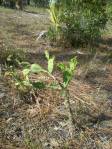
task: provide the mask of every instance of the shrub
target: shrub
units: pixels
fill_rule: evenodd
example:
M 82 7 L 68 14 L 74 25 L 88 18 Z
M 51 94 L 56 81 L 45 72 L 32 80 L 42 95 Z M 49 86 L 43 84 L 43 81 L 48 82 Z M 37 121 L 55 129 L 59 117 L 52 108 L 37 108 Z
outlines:
M 88 41 L 91 42 L 91 43 L 101 35 L 101 30 L 104 29 L 105 26 L 107 21 L 106 6 L 107 5 L 106 0 L 51 0 L 50 5 L 50 9 L 51 19 L 55 27 L 55 30 L 60 33 L 58 34 L 60 37 L 66 41 L 69 41 L 73 46 L 75 42 L 87 43 Z

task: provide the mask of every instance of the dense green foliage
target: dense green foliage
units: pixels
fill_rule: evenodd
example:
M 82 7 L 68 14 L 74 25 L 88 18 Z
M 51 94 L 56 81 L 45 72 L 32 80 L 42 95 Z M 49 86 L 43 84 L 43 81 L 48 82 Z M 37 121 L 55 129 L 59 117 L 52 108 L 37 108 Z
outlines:
M 72 45 L 75 42 L 93 42 L 96 38 L 100 36 L 101 32 L 101 30 L 105 27 L 107 20 L 106 6 L 107 4 L 106 0 L 83 0 L 63 0 L 59 1 L 55 0 L 51 0 L 50 7 L 51 19 L 54 25 L 56 32 L 59 32 L 58 36 L 59 35 L 64 38 L 64 40 L 70 41 Z
M 15 8 L 15 4 L 16 0 L 0 0 L 0 5 L 7 7 L 14 8 Z
M 32 1 L 35 5 L 36 6 L 43 7 L 47 7 L 49 4 L 49 0 L 32 0 Z

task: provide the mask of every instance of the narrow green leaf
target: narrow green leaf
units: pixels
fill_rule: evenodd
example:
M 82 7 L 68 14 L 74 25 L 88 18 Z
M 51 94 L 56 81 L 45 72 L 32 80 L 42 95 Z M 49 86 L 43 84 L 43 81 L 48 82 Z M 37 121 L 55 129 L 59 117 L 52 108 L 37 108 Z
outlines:
M 63 76 L 63 86 L 64 88 L 67 87 L 67 86 L 69 83 L 71 79 L 71 73 L 70 75 L 69 71 L 64 71 Z
M 49 59 L 48 62 L 48 72 L 51 73 L 52 73 L 54 66 L 54 61 L 55 57 L 53 57 Z
M 45 56 L 47 59 L 48 61 L 49 59 L 49 52 L 47 51 L 45 51 Z

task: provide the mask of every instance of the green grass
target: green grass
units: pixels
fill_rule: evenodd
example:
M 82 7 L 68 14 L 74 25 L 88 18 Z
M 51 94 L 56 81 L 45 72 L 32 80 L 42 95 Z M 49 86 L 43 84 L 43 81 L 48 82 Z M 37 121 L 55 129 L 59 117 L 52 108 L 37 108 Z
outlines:
M 8 8 L 3 8 L 5 7 L 0 6 L 0 13 L 12 13 L 16 10 Z

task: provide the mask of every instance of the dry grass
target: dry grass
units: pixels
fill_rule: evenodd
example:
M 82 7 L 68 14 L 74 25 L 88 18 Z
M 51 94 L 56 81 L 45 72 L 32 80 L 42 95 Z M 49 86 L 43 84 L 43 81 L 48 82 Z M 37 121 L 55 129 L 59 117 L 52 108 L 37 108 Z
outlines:
M 42 42 L 40 45 L 37 41 L 36 43 L 36 38 L 37 38 L 39 33 L 43 30 L 45 30 L 48 28 L 49 24 L 49 19 L 48 14 L 45 13 L 41 14 L 36 14 L 21 12 L 13 10 L 0 8 L 0 14 L 1 12 L 0 18 L 1 22 L 0 20 L 0 46 L 1 48 L 12 47 L 16 49 L 17 48 L 24 48 L 29 50 L 32 51 L 42 47 Z

